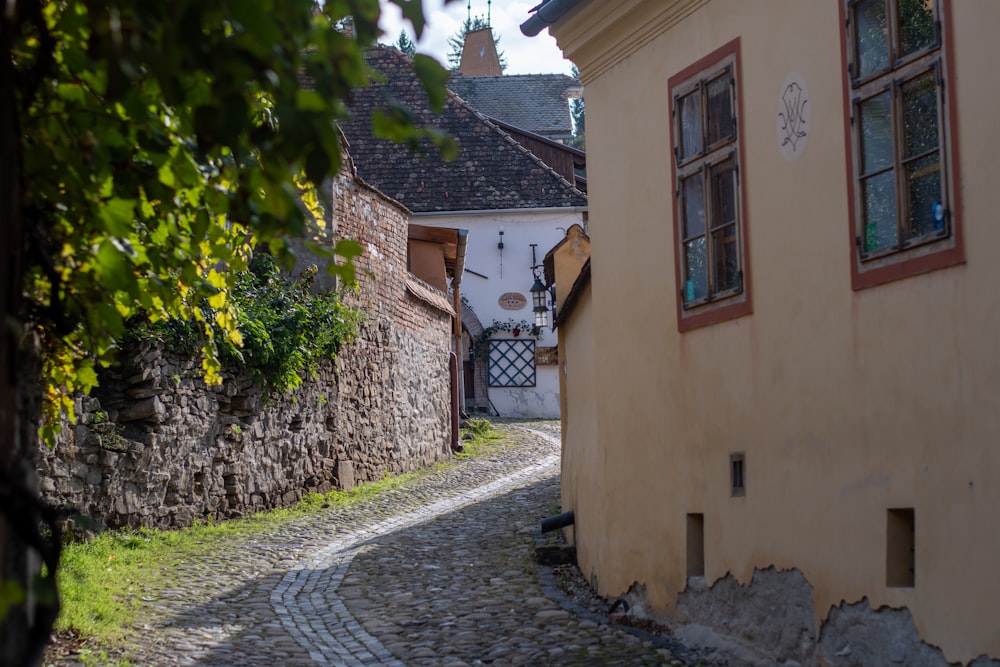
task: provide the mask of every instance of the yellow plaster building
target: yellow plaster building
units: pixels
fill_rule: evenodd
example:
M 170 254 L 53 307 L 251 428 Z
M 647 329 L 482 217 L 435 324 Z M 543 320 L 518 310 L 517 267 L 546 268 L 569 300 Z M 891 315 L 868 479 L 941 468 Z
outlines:
M 735 645 L 762 650 L 773 659 L 828 665 L 983 663 L 1000 654 L 1000 339 L 1000 225 L 997 221 L 998 102 L 1000 85 L 994 42 L 1000 4 L 994 0 L 550 0 L 537 11 L 585 82 L 592 271 L 569 311 L 559 312 L 564 428 L 563 509 L 575 511 L 574 538 L 581 568 L 603 595 L 631 594 L 650 615 L 711 626 Z M 777 649 L 766 619 L 714 620 L 710 609 L 726 607 L 723 591 L 737 590 L 752 604 L 804 598 L 803 636 Z

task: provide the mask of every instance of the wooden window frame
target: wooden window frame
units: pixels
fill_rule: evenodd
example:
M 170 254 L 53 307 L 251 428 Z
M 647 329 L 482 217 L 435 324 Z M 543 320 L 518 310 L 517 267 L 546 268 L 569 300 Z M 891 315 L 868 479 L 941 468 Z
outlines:
M 674 158 L 671 162 L 675 277 L 677 289 L 676 304 L 678 331 L 685 332 L 730 320 L 752 313 L 746 193 L 747 186 L 743 123 L 743 109 L 740 78 L 741 74 L 740 39 L 736 38 L 669 78 L 668 87 L 671 104 L 671 144 Z M 715 291 L 713 271 L 709 270 L 708 296 L 690 304 L 685 300 L 685 246 L 681 186 L 681 179 L 691 175 L 700 169 L 707 175 L 711 168 L 732 159 L 735 172 L 735 216 L 736 256 L 739 262 L 737 288 Z M 682 157 L 680 153 L 681 130 L 678 100 L 688 93 L 714 79 L 728 68 L 731 77 L 734 138 L 704 147 L 698 155 Z M 711 239 L 713 224 L 711 185 L 706 178 L 703 182 L 705 209 L 706 262 L 711 256 Z M 702 105 L 703 144 L 708 140 L 707 105 Z
M 842 48 L 846 163 L 849 200 L 849 230 L 853 290 L 861 290 L 909 277 L 964 263 L 965 259 L 960 201 L 958 139 L 954 115 L 956 103 L 951 11 L 951 0 L 934 0 L 936 40 L 931 46 L 902 57 L 898 56 L 898 0 L 885 0 L 890 23 L 888 39 L 889 61 L 887 69 L 860 77 L 853 76 L 858 62 L 854 9 L 863 0 L 843 0 L 839 3 Z M 902 139 L 902 86 L 931 71 L 937 78 L 938 114 L 938 149 L 942 188 L 942 203 L 945 216 L 943 230 L 912 239 L 903 239 L 903 221 L 909 201 L 906 189 L 905 163 L 917 158 L 903 156 Z M 896 200 L 897 248 L 869 252 L 865 248 L 863 222 L 860 103 L 885 91 L 890 93 L 893 133 L 893 165 Z

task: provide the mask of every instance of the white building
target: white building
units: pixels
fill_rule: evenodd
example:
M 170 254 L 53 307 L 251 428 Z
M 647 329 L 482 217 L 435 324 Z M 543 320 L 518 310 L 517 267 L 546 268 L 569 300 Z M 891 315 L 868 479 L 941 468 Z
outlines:
M 556 338 L 551 329 L 552 312 L 546 312 L 548 325 L 536 329 L 531 290 L 535 277 L 542 278 L 542 258 L 573 223 L 586 225 L 586 197 L 572 171 L 582 153 L 518 128 L 501 127 L 451 93 L 440 114 L 433 114 L 406 57 L 395 49 L 380 46 L 369 53 L 369 63 L 385 79 L 357 92 L 351 106 L 355 119 L 342 125 L 360 178 L 410 208 L 414 225 L 468 229 L 465 270 L 462 282 L 464 343 L 462 352 L 465 407 L 469 413 L 482 412 L 507 417 L 559 417 L 559 399 Z M 419 122 L 429 124 L 455 138 L 460 146 L 458 158 L 444 162 L 432 146 L 423 152 L 373 137 L 371 119 L 376 110 L 385 109 L 388 100 L 406 106 Z M 547 294 L 546 307 L 553 301 Z

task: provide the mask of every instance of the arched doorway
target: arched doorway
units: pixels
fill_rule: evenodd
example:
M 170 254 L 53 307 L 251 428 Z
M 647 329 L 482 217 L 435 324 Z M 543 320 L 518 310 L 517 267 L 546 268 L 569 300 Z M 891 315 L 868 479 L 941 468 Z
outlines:
M 473 341 L 483 332 L 484 328 L 475 313 L 467 304 L 463 303 L 461 309 L 462 327 L 463 331 L 461 357 L 462 362 L 465 408 L 468 414 L 495 414 L 490 403 L 488 394 L 486 362 L 481 358 L 477 358 L 470 353 Z

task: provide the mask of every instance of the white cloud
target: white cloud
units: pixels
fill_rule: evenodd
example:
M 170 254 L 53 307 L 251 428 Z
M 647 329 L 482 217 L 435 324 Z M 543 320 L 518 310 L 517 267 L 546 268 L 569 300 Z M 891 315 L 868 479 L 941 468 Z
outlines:
M 551 73 L 570 74 L 571 63 L 564 59 L 553 37 L 545 30 L 536 37 L 527 38 L 520 31 L 520 24 L 529 18 L 531 9 L 541 0 L 497 0 L 492 3 L 490 18 L 494 32 L 499 38 L 499 48 L 504 54 L 508 64 L 505 74 Z M 424 13 L 427 21 L 422 38 L 417 42 L 417 51 L 431 55 L 447 66 L 447 56 L 449 52 L 448 39 L 459 31 L 468 14 L 468 1 L 458 0 L 445 4 L 443 0 L 423 0 Z M 412 26 L 401 18 L 398 8 L 385 0 L 381 0 L 383 11 L 381 26 L 385 33 L 381 41 L 385 43 L 395 43 L 402 28 L 414 39 Z M 487 16 L 487 4 L 485 0 L 472 0 L 472 16 Z

